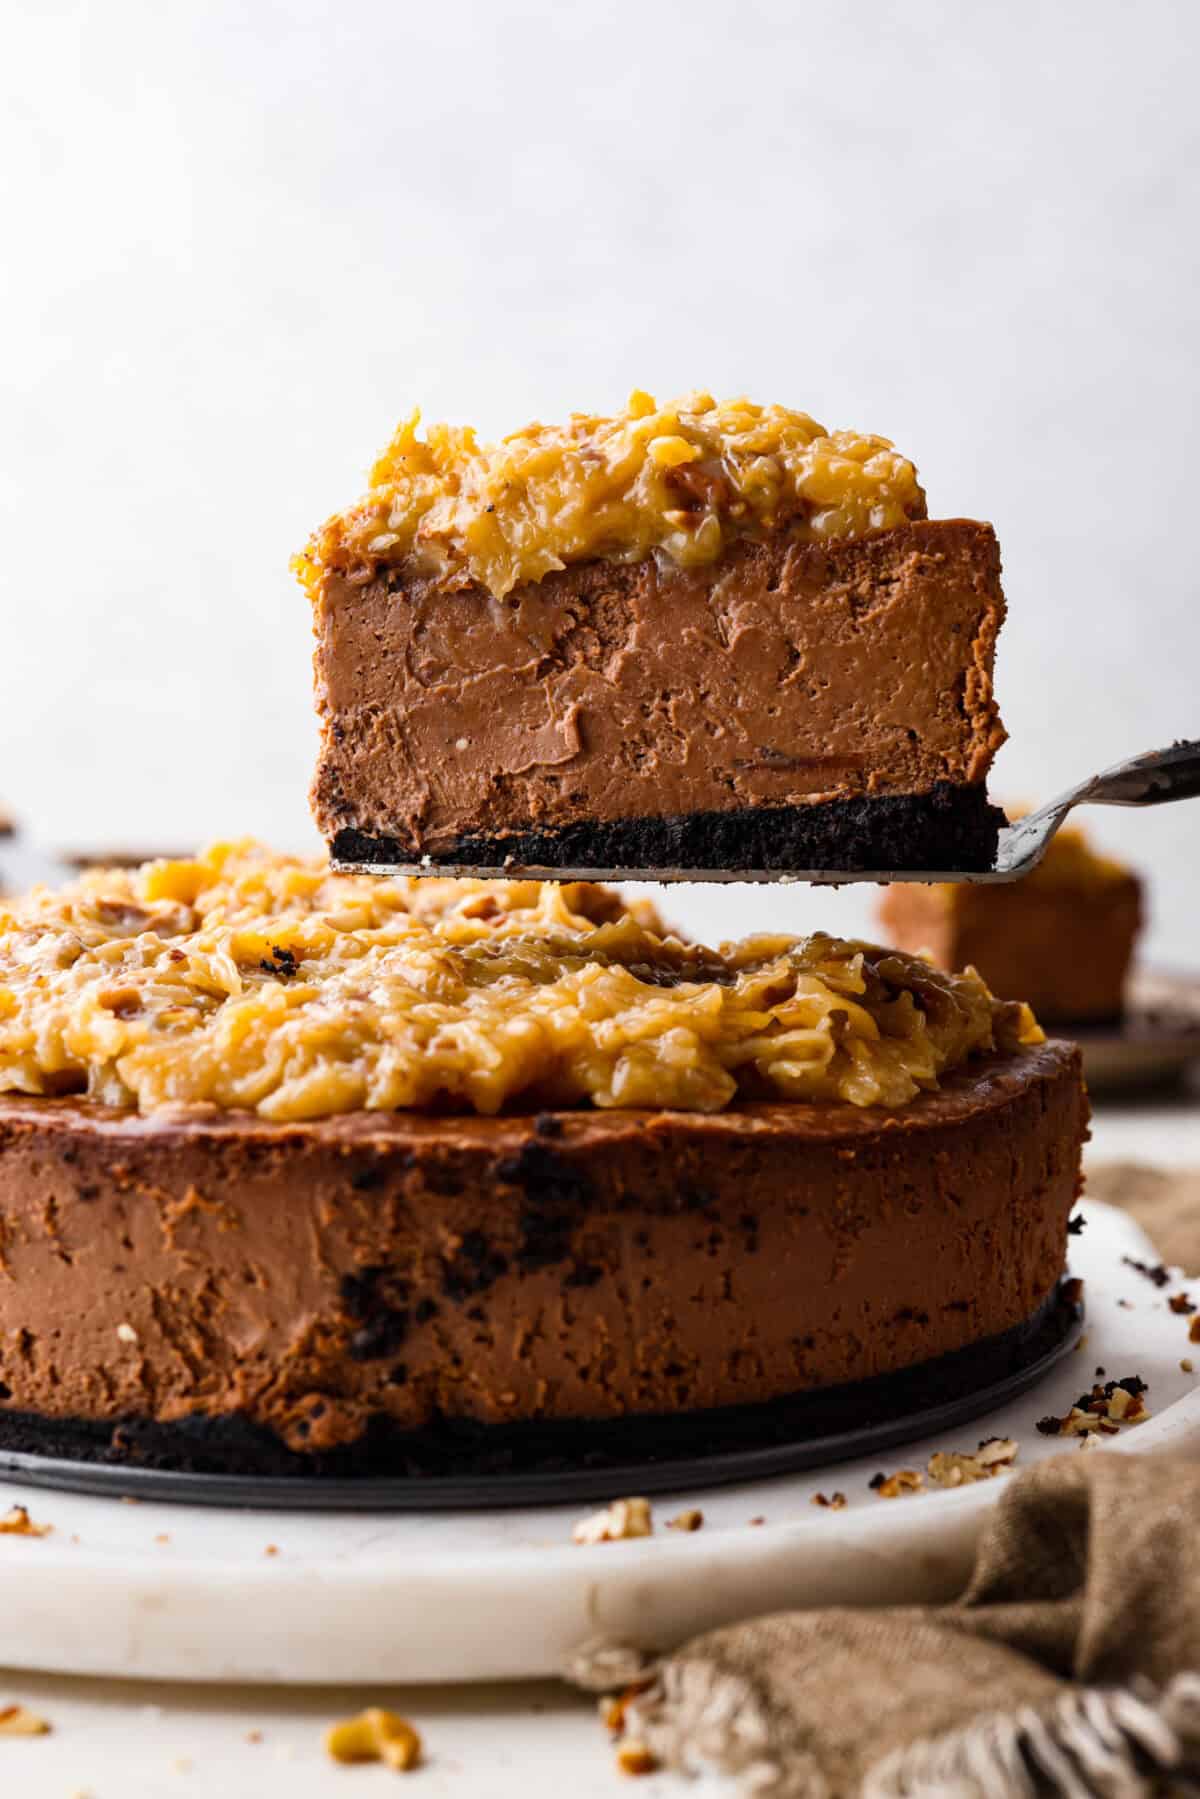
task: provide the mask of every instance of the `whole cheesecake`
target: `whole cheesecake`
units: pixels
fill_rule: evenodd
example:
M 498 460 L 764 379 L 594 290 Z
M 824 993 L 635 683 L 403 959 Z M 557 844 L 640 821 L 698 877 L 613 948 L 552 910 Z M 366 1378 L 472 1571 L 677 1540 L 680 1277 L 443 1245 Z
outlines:
M 1045 1041 L 1024 1008 L 998 1004 L 975 977 L 942 975 L 915 959 L 827 938 L 755 940 L 717 952 L 681 943 L 601 889 L 353 879 L 242 847 L 135 871 L 89 871 L 61 895 L 39 895 L 0 915 L 0 1076 L 0 1444 L 201 1469 L 327 1473 L 482 1467 L 585 1458 L 602 1445 L 627 1455 L 670 1438 L 720 1442 L 739 1418 L 768 1423 L 779 1407 L 975 1357 L 976 1371 L 1017 1348 L 1056 1302 L 1088 1113 L 1075 1048 Z
M 693 394 L 665 407 L 638 393 L 622 413 L 529 428 L 486 447 L 470 431 L 405 423 L 375 468 L 365 498 L 327 523 L 296 563 L 313 602 L 320 755 L 312 792 L 316 822 L 341 864 L 506 873 L 517 869 L 654 871 L 655 879 L 780 870 L 988 869 L 1002 816 L 986 799 L 986 773 L 1004 735 L 991 685 L 995 643 L 1004 615 L 998 543 L 987 523 L 929 519 L 913 465 L 883 438 L 825 430 L 804 413 Z

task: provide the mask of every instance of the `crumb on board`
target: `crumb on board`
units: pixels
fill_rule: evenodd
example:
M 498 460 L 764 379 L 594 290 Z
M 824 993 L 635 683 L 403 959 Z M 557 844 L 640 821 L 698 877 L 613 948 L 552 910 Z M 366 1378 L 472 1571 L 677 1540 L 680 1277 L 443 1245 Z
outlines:
M 24 1504 L 14 1504 L 7 1513 L 0 1517 L 0 1535 L 9 1535 L 38 1538 L 43 1538 L 52 1533 L 53 1525 L 34 1522 Z
M 645 1776 L 657 1771 L 660 1765 L 653 1752 L 643 1743 L 632 1739 L 619 1744 L 615 1752 L 616 1766 L 621 1773 L 628 1776 Z
M 1120 1427 L 1140 1423 L 1150 1416 L 1144 1397 L 1148 1384 L 1136 1374 L 1094 1385 L 1089 1393 L 1081 1395 L 1063 1416 L 1047 1415 L 1036 1422 L 1036 1430 L 1044 1436 L 1102 1435 L 1107 1436 L 1117 1435 Z
M 697 1531 L 703 1526 L 704 1518 L 703 1512 L 696 1508 L 689 1508 L 682 1511 L 667 1521 L 667 1528 L 676 1531 L 690 1533 Z
M 910 1469 L 902 1469 L 889 1476 L 880 1470 L 868 1483 L 871 1490 L 883 1499 L 891 1499 L 922 1490 L 925 1481 L 919 1471 Z
M 1170 1280 L 1169 1270 L 1162 1262 L 1152 1265 L 1124 1254 L 1121 1262 L 1140 1274 L 1158 1288 L 1166 1287 Z
M 1018 1444 L 1013 1438 L 992 1436 L 981 1440 L 974 1451 L 952 1450 L 935 1451 L 929 1456 L 925 1470 L 900 1469 L 890 1475 L 880 1470 L 868 1483 L 869 1489 L 883 1499 L 892 1499 L 926 1490 L 926 1481 L 936 1488 L 952 1489 L 997 1477 L 1012 1467 L 1018 1456 Z
M 650 1502 L 643 1497 L 631 1497 L 612 1501 L 606 1508 L 578 1521 L 572 1529 L 572 1541 L 578 1545 L 590 1545 L 651 1536 L 654 1529 Z
M 941 1451 L 930 1456 L 927 1466 L 928 1477 L 938 1486 L 949 1489 L 997 1477 L 1002 1471 L 1012 1466 L 1018 1456 L 1018 1445 L 1014 1439 L 995 1437 L 981 1441 L 975 1452 Z
M 0 1707 L 0 1736 L 39 1736 L 49 1734 L 53 1728 L 49 1722 L 23 1705 L 15 1703 Z

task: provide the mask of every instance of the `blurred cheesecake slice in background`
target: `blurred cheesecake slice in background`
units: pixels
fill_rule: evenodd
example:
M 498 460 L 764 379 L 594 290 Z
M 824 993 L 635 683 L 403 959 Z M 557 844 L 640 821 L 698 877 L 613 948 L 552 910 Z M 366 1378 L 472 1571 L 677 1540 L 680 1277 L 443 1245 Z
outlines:
M 898 885 L 885 888 L 877 913 L 884 936 L 909 952 L 927 951 L 942 969 L 975 967 L 995 994 L 1025 999 L 1046 1024 L 1095 1026 L 1119 1022 L 1125 1010 L 1125 988 L 1134 948 L 1144 921 L 1144 884 L 1131 868 L 1094 849 L 1081 827 L 1060 829 L 1039 867 L 1018 883 L 993 885 Z

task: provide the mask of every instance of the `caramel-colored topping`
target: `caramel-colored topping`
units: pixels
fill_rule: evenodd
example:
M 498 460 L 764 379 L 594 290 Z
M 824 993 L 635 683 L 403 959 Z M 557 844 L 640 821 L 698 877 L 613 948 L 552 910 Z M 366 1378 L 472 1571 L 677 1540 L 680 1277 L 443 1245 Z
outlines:
M 332 876 L 323 863 L 279 856 L 247 843 L 215 845 L 197 859 L 86 873 L 57 893 L 43 889 L 0 908 L 0 1088 L 42 1095 L 77 1092 L 147 1113 L 199 1103 L 291 1121 L 350 1111 L 446 1108 L 483 1113 L 573 1104 L 717 1111 L 740 1096 L 900 1106 L 976 1053 L 1043 1040 L 1027 1007 L 996 1002 L 977 974 L 948 975 L 909 955 L 825 936 L 752 938 L 712 951 L 664 934 L 650 909 L 628 910 L 605 888 L 528 882 L 414 881 Z
M 325 570 L 368 578 L 382 565 L 409 563 L 417 571 L 455 582 L 474 581 L 500 599 L 519 583 L 537 580 L 568 563 L 603 557 L 635 561 L 658 549 L 683 568 L 713 562 L 732 538 L 788 528 L 800 541 L 854 537 L 925 516 L 925 500 L 913 465 L 884 438 L 848 431 L 828 433 L 806 413 L 692 393 L 661 408 L 650 395 L 635 391 L 625 410 L 611 417 L 573 414 L 565 426 L 531 425 L 496 444 L 480 445 L 472 428 L 434 425 L 418 438 L 419 412 L 405 420 L 371 471 L 369 491 L 357 504 L 328 520 L 294 565 L 315 598 Z

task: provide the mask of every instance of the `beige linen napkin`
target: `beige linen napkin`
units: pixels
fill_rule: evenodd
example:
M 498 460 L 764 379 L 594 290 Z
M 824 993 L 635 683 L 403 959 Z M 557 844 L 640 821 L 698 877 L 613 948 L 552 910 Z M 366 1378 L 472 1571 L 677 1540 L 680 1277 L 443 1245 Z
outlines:
M 1101 1200 L 1129 1211 L 1150 1239 L 1163 1263 L 1181 1266 L 1186 1274 L 1200 1274 L 1200 1170 L 1170 1172 L 1136 1163 L 1110 1163 L 1087 1169 L 1085 1197 Z
M 954 1795 L 956 1799 L 1006 1799 L 1009 1795 L 1128 1796 L 1200 1791 L 1200 1561 L 1200 1466 L 1072 1449 L 1009 1480 L 983 1528 L 971 1581 L 963 1597 L 950 1607 L 871 1610 L 834 1609 L 770 1616 L 709 1633 L 653 1665 L 613 1649 L 583 1650 L 569 1671 L 580 1684 L 601 1690 L 647 1679 L 625 1709 L 625 1729 L 668 1768 L 734 1776 L 734 1791 L 758 1799 L 900 1799 L 901 1795 Z
M 568 1672 L 580 1684 L 601 1692 L 634 1688 L 622 1710 L 624 1731 L 668 1768 L 731 1776 L 734 1792 L 759 1799 L 899 1799 L 903 1794 L 978 1799 L 1049 1795 L 1069 1799 L 1200 1792 L 1200 1465 L 1072 1449 L 1009 1478 L 984 1524 L 967 1591 L 951 1606 L 875 1610 L 837 1609 L 770 1616 L 708 1633 L 656 1662 L 613 1644 L 584 1647 Z M 1174 1176 L 1128 1166 L 1091 1174 L 1089 1194 L 1128 1203 L 1165 1260 L 1200 1270 L 1200 1175 Z

